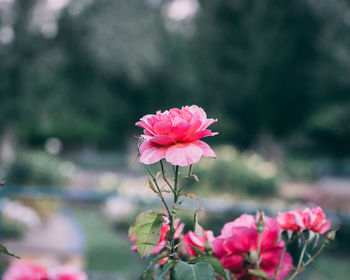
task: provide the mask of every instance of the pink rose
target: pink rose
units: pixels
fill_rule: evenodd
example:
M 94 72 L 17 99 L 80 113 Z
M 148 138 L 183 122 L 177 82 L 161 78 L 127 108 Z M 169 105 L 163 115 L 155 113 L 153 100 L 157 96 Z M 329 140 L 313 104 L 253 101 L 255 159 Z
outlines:
M 166 234 L 169 230 L 170 228 L 169 221 L 167 218 L 165 222 L 163 222 L 162 228 L 160 234 L 160 238 L 157 245 L 152 253 L 153 254 L 158 254 L 165 246 L 167 241 L 166 238 Z M 180 225 L 180 219 L 176 219 L 174 223 L 175 231 L 174 237 L 175 239 L 179 238 L 183 230 L 184 226 L 184 225 L 182 222 Z M 131 251 L 136 252 L 137 252 L 136 244 L 131 247 Z M 136 242 L 136 237 L 134 236 L 130 238 L 130 241 L 134 243 Z
M 12 263 L 3 276 L 2 280 L 49 280 L 48 275 L 46 269 L 43 267 L 38 265 L 23 261 L 17 261 Z
M 318 207 L 311 209 L 307 207 L 304 211 L 296 210 L 292 211 L 283 213 L 278 213 L 277 220 L 281 228 L 285 230 L 295 231 L 296 232 L 302 230 L 310 230 L 316 233 L 322 234 L 326 232 L 330 229 L 330 223 L 327 219 L 322 209 L 318 205 Z
M 253 280 L 257 278 L 248 274 L 248 269 L 254 268 L 254 263 L 258 257 L 257 251 L 258 249 L 258 232 L 255 219 L 253 215 L 244 214 L 232 222 L 225 224 L 219 237 L 215 238 L 212 243 L 214 255 L 220 260 L 224 268 L 235 274 L 237 279 Z M 281 255 L 284 245 L 284 240 L 278 240 L 280 229 L 275 219 L 267 217 L 265 217 L 266 224 L 261 236 L 260 259 L 260 269 L 264 270 L 269 277 L 273 277 L 278 266 Z M 292 257 L 286 252 L 281 263 L 281 268 L 276 279 L 282 279 L 289 274 L 292 263 Z
M 152 164 L 164 158 L 173 165 L 186 166 L 193 164 L 199 161 L 201 157 L 212 157 L 216 158 L 214 151 L 205 142 L 198 140 L 204 137 L 217 135 L 207 128 L 208 126 L 217 121 L 214 119 L 208 119 L 204 110 L 196 105 L 182 107 L 181 109 L 175 108 L 163 112 L 159 111 L 154 115 L 145 115 L 136 125 L 143 128 L 145 133 L 142 137 L 143 141 L 139 148 L 140 156 L 140 162 L 147 164 Z
M 330 222 L 327 220 L 325 215 L 322 209 L 318 205 L 318 207 L 312 209 L 306 208 L 303 212 L 303 222 L 304 228 L 316 232 L 320 234 L 322 234 L 326 232 L 330 229 Z
M 205 252 L 205 247 L 207 239 L 210 242 L 214 239 L 212 231 L 204 231 L 203 229 L 203 236 L 199 236 L 194 233 L 196 232 L 190 231 L 184 236 L 183 237 L 183 241 L 185 245 L 186 250 L 189 255 L 194 257 L 198 255 L 196 251 L 190 246 L 187 245 L 191 245 L 198 248 L 199 249 L 203 252 Z
M 303 228 L 303 224 L 302 219 L 303 213 L 299 210 L 296 210 L 292 211 L 283 213 L 279 213 L 276 219 L 280 227 L 284 230 L 288 230 L 296 232 L 301 230 Z
M 62 266 L 54 268 L 49 271 L 50 278 L 48 279 L 53 280 L 86 280 L 88 279 L 86 274 L 80 270 L 72 266 L 65 265 L 67 266 Z

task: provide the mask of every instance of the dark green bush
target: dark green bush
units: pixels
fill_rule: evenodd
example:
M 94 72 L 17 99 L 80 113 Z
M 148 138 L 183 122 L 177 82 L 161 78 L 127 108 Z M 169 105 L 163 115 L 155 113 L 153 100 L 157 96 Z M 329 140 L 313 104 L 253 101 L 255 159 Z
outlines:
M 311 159 L 303 158 L 290 157 L 285 159 L 281 167 L 281 173 L 285 179 L 289 180 L 300 181 L 312 181 L 318 178 L 315 169 L 314 163 Z
M 7 171 L 6 181 L 10 184 L 29 184 L 50 186 L 59 185 L 65 184 L 67 179 L 62 175 L 60 171 L 60 167 L 62 163 L 57 157 L 48 154 L 44 152 L 22 152 L 9 167 Z
M 25 226 L 15 221 L 4 219 L 2 222 L 2 224 L 0 230 L 0 236 L 3 238 L 19 239 L 23 237 L 26 231 L 26 230 Z

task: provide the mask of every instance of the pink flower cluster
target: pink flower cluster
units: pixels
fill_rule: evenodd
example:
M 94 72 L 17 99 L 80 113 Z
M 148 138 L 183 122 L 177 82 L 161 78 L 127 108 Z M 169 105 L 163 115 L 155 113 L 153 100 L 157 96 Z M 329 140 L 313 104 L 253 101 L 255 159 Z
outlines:
M 225 224 L 219 237 L 214 238 L 211 231 L 206 231 L 203 236 L 198 236 L 194 233 L 190 231 L 182 238 L 189 256 L 196 257 L 197 253 L 190 245 L 194 246 L 204 252 L 205 244 L 207 240 L 212 246 L 213 253 L 221 262 L 224 268 L 234 274 L 237 279 L 252 280 L 257 278 L 249 274 L 248 269 L 252 269 L 257 261 L 259 262 L 259 268 L 266 272 L 269 277 L 274 277 L 277 269 L 276 279 L 282 279 L 288 275 L 293 267 L 292 257 L 287 253 L 282 254 L 285 243 L 280 237 L 281 230 L 290 230 L 294 231 L 309 230 L 321 234 L 326 233 L 330 228 L 330 224 L 321 208 L 317 207 L 311 210 L 307 208 L 303 211 L 297 210 L 279 214 L 277 219 L 266 217 L 259 215 L 257 221 L 253 215 L 244 214 L 235 220 Z M 261 234 L 260 249 L 260 258 L 258 252 L 259 234 L 257 223 L 264 226 Z
M 188 256 L 197 258 L 198 254 L 193 247 L 197 248 L 205 254 L 207 246 L 212 248 L 213 255 L 219 259 L 226 270 L 235 275 L 236 279 L 243 280 L 256 280 L 257 278 L 249 273 L 249 269 L 254 269 L 257 262 L 259 262 L 259 268 L 264 271 L 270 277 L 276 277 L 277 280 L 285 278 L 290 272 L 293 267 L 292 257 L 286 252 L 282 256 L 285 243 L 281 238 L 281 230 L 288 230 L 296 231 L 305 230 L 310 230 L 322 234 L 328 231 L 330 227 L 330 223 L 319 206 L 311 210 L 308 208 L 303 211 L 297 210 L 279 214 L 277 219 L 259 215 L 258 222 L 253 215 L 244 214 L 235 220 L 225 224 L 219 236 L 215 238 L 212 231 L 203 231 L 203 235 L 199 236 L 191 231 L 187 232 L 182 238 Z M 169 229 L 169 224 L 164 222 L 159 243 L 153 253 L 157 254 L 164 248 L 166 241 L 165 237 L 166 233 Z M 179 238 L 184 226 L 177 221 L 177 225 L 176 238 Z M 259 232 L 256 224 L 263 225 L 263 229 L 260 238 L 260 249 L 259 246 Z M 168 258 L 164 258 L 158 264 L 163 264 Z
M 214 151 L 204 142 L 199 139 L 209 136 L 213 136 L 217 134 L 208 129 L 207 127 L 218 120 L 212 119 L 208 119 L 204 110 L 196 105 L 182 107 L 181 109 L 175 108 L 163 112 L 159 111 L 154 115 L 147 115 L 143 117 L 135 124 L 144 129 L 144 135 L 141 136 L 143 141 L 139 148 L 140 157 L 140 161 L 145 164 L 152 164 L 164 158 L 173 165 L 186 166 L 193 164 L 199 161 L 201 157 L 216 157 Z
M 295 232 L 306 230 L 312 231 L 316 233 L 322 234 L 326 232 L 330 229 L 330 223 L 327 219 L 323 211 L 319 206 L 313 209 L 307 208 L 303 211 L 298 210 L 294 210 L 289 212 L 281 213 L 277 216 L 277 220 L 280 226 L 283 230 L 287 230 Z
M 237 219 L 224 225 L 220 235 L 212 243 L 214 255 L 220 260 L 224 268 L 228 270 L 235 275 L 237 279 L 257 279 L 248 273 L 248 269 L 253 269 L 258 257 L 258 244 L 259 234 L 256 225 L 256 221 L 253 215 L 244 214 Z M 266 223 L 263 231 L 261 235 L 260 252 L 260 269 L 264 270 L 269 277 L 273 277 L 278 266 L 284 244 L 284 240 L 278 240 L 280 229 L 275 219 L 266 217 Z M 283 258 L 279 272 L 276 279 L 281 279 L 289 274 L 292 263 L 292 258 L 287 252 Z
M 55 267 L 51 269 L 46 269 L 45 267 L 35 264 L 23 261 L 17 261 L 13 262 L 5 273 L 2 280 L 87 280 L 87 275 L 83 272 L 74 267 L 70 266 L 65 266 Z

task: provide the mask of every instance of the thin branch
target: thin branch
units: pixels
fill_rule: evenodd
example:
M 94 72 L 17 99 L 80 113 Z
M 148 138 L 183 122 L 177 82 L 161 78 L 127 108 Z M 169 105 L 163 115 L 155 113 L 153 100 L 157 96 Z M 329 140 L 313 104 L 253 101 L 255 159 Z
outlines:
M 166 209 L 169 216 L 170 217 L 171 215 L 171 211 L 170 211 L 168 206 L 162 194 L 161 190 L 159 186 L 156 178 L 152 173 L 150 169 L 146 165 L 147 170 L 152 178 L 153 181 L 159 193 L 159 197 L 160 197 Z
M 326 246 L 326 245 L 324 242 L 322 245 L 316 253 L 303 265 L 306 266 L 314 260 L 322 251 Z
M 297 267 L 295 271 L 291 277 L 288 279 L 290 280 L 294 279 L 300 271 L 300 270 L 302 263 L 306 250 L 308 243 L 308 241 L 305 241 L 300 257 L 298 263 Z
M 171 243 L 170 258 L 174 259 L 175 247 L 175 229 L 174 227 L 175 213 L 172 212 L 170 216 L 170 228 L 172 237 L 171 239 Z M 177 188 L 178 182 L 178 174 L 179 168 L 180 167 L 176 166 L 174 172 L 174 193 L 173 191 L 174 197 L 174 203 L 176 204 L 178 200 L 178 192 Z M 174 268 L 173 266 L 170 270 L 170 280 L 175 280 L 175 273 Z
M 178 178 L 179 170 L 179 166 L 176 166 L 175 168 L 175 172 L 174 187 L 174 203 L 176 203 L 178 199 Z
M 189 168 L 188 176 L 188 180 L 189 179 L 192 173 L 192 163 Z
M 173 193 L 174 191 L 174 189 L 173 188 L 167 179 L 165 175 L 165 171 L 162 160 L 160 160 L 160 162 L 162 173 L 163 180 L 164 180 L 171 190 Z
M 278 274 L 281 269 L 282 264 L 283 260 L 287 247 L 287 243 L 285 243 L 285 245 L 282 250 L 280 257 L 278 266 L 276 270 L 275 271 L 274 278 L 273 276 L 274 280 L 278 275 Z

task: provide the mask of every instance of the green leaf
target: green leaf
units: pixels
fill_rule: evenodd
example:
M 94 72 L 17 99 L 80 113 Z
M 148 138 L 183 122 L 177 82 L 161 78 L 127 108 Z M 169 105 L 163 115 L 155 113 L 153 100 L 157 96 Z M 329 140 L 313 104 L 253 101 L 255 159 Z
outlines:
M 160 280 L 163 279 L 171 267 L 167 261 L 163 266 L 161 273 L 156 279 L 156 280 Z
M 202 262 L 200 262 L 196 264 L 188 264 L 184 262 L 181 262 L 176 265 L 175 270 L 176 279 L 187 280 L 215 280 L 215 275 L 214 270 L 210 264 Z
M 203 236 L 203 228 L 199 225 L 198 221 L 198 217 L 201 210 L 200 202 L 198 198 L 195 194 L 190 193 L 186 193 L 185 196 L 191 199 L 196 200 L 197 204 L 197 209 L 195 210 L 194 217 L 194 230 L 195 234 L 199 236 Z
M 221 263 L 217 258 L 209 256 L 200 256 L 200 257 L 193 259 L 192 259 L 188 262 L 193 263 L 198 263 L 202 262 L 210 264 L 213 268 L 215 272 L 221 276 L 226 280 L 228 280 L 224 269 Z M 203 255 L 203 252 L 202 253 Z
M 141 212 L 136 218 L 136 222 L 129 228 L 129 237 L 136 236 L 136 246 L 141 257 L 151 254 L 157 245 L 160 239 L 160 233 L 164 219 L 162 215 L 156 212 L 152 211 Z
M 155 193 L 158 194 L 158 191 L 157 191 L 155 186 L 153 182 L 151 181 L 153 180 L 148 179 L 148 185 L 151 190 Z
M 185 244 L 195 250 L 196 252 L 199 256 L 203 256 L 204 254 L 205 253 L 198 248 L 198 247 L 188 244 Z
M 8 255 L 19 259 L 20 257 L 11 252 L 11 251 L 4 246 L 0 244 L 0 253 Z
M 199 203 L 197 208 L 194 214 L 194 231 L 197 236 L 203 236 L 203 229 L 201 225 L 199 224 L 198 219 L 199 214 L 201 210 L 200 207 Z
M 266 273 L 266 272 L 260 269 L 248 269 L 249 274 L 251 274 L 251 275 L 266 279 L 270 279 L 270 278 Z
M 161 254 L 151 260 L 148 266 L 145 271 L 144 271 L 142 275 L 144 280 L 145 279 L 146 279 L 148 271 L 160 260 L 168 256 L 168 255 L 167 251 L 166 253 Z
M 196 218 L 197 222 L 195 224 L 194 231 L 197 236 L 203 236 L 203 230 L 202 226 L 200 226 L 197 219 Z

